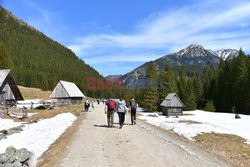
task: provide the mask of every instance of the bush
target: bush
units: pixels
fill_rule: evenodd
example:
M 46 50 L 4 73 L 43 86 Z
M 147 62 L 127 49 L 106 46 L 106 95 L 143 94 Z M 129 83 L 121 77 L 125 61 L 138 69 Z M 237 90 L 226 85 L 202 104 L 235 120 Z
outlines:
M 214 106 L 214 105 L 213 101 L 208 101 L 206 104 L 205 108 L 203 109 L 206 111 L 215 112 L 216 110 Z

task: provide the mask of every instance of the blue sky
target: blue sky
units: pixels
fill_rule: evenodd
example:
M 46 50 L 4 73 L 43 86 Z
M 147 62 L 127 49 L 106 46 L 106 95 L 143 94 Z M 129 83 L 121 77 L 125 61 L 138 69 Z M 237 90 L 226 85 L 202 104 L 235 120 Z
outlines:
M 66 46 L 75 52 L 77 56 L 81 58 L 105 76 L 111 74 L 124 74 L 147 61 L 153 60 L 169 53 L 177 51 L 191 44 L 202 44 L 205 48 L 215 50 L 228 48 L 237 49 L 241 48 L 249 54 L 250 48 L 250 2 L 247 0 L 162 0 L 76 0 L 72 1 L 64 0 L 0 0 L 1 5 L 23 20 L 48 36 Z

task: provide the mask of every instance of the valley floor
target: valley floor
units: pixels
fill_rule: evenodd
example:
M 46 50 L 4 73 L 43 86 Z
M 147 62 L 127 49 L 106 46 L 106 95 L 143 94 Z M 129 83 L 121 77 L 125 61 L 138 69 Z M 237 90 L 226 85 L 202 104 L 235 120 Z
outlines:
M 138 120 L 137 125 L 129 125 L 130 121 L 130 114 L 126 115 L 126 124 L 122 129 L 118 129 L 118 124 L 115 124 L 116 128 L 106 128 L 106 116 L 104 113 L 104 105 L 97 105 L 95 111 L 84 114 L 85 119 L 82 119 L 77 128 L 70 142 L 64 144 L 65 149 L 59 158 L 53 165 L 56 166 L 64 167 L 72 166 L 70 167 L 95 166 L 143 166 L 169 166 L 167 167 L 175 166 L 192 167 L 199 166 L 197 167 L 208 166 L 227 166 L 225 163 L 213 157 L 202 150 L 191 142 L 183 140 L 173 135 L 171 135 L 160 129 L 152 126 L 142 121 Z M 117 114 L 115 114 L 115 122 L 118 122 Z

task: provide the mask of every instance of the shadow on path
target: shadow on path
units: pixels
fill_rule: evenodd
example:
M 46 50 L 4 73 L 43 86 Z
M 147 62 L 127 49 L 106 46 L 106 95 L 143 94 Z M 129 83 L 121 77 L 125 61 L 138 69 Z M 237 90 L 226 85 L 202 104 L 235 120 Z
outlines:
M 108 126 L 106 125 L 94 125 L 95 127 L 99 127 L 108 128 Z
M 108 128 L 119 128 L 119 126 L 108 127 L 107 125 L 94 125 L 95 127 Z

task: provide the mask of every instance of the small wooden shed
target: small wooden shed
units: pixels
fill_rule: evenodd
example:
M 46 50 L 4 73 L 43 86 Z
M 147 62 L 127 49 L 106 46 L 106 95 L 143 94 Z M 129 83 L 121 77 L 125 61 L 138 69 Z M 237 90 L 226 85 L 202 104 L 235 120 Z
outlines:
M 182 109 L 184 106 L 183 102 L 180 99 L 177 95 L 176 93 L 169 93 L 166 97 L 162 102 L 161 104 L 162 110 L 164 115 L 171 116 L 175 116 L 182 115 L 183 113 Z
M 8 69 L 3 69 L 1 70 L 0 71 L 0 105 L 6 107 L 6 106 L 15 104 L 17 100 L 23 100 L 23 97 L 14 79 L 11 74 L 10 70 Z
M 62 81 L 59 81 L 49 98 L 51 99 L 55 99 L 55 102 L 58 103 L 64 104 L 65 103 L 78 103 L 82 102 L 83 98 L 85 97 L 83 93 L 81 91 L 76 85 L 75 83 L 70 82 L 60 80 Z

